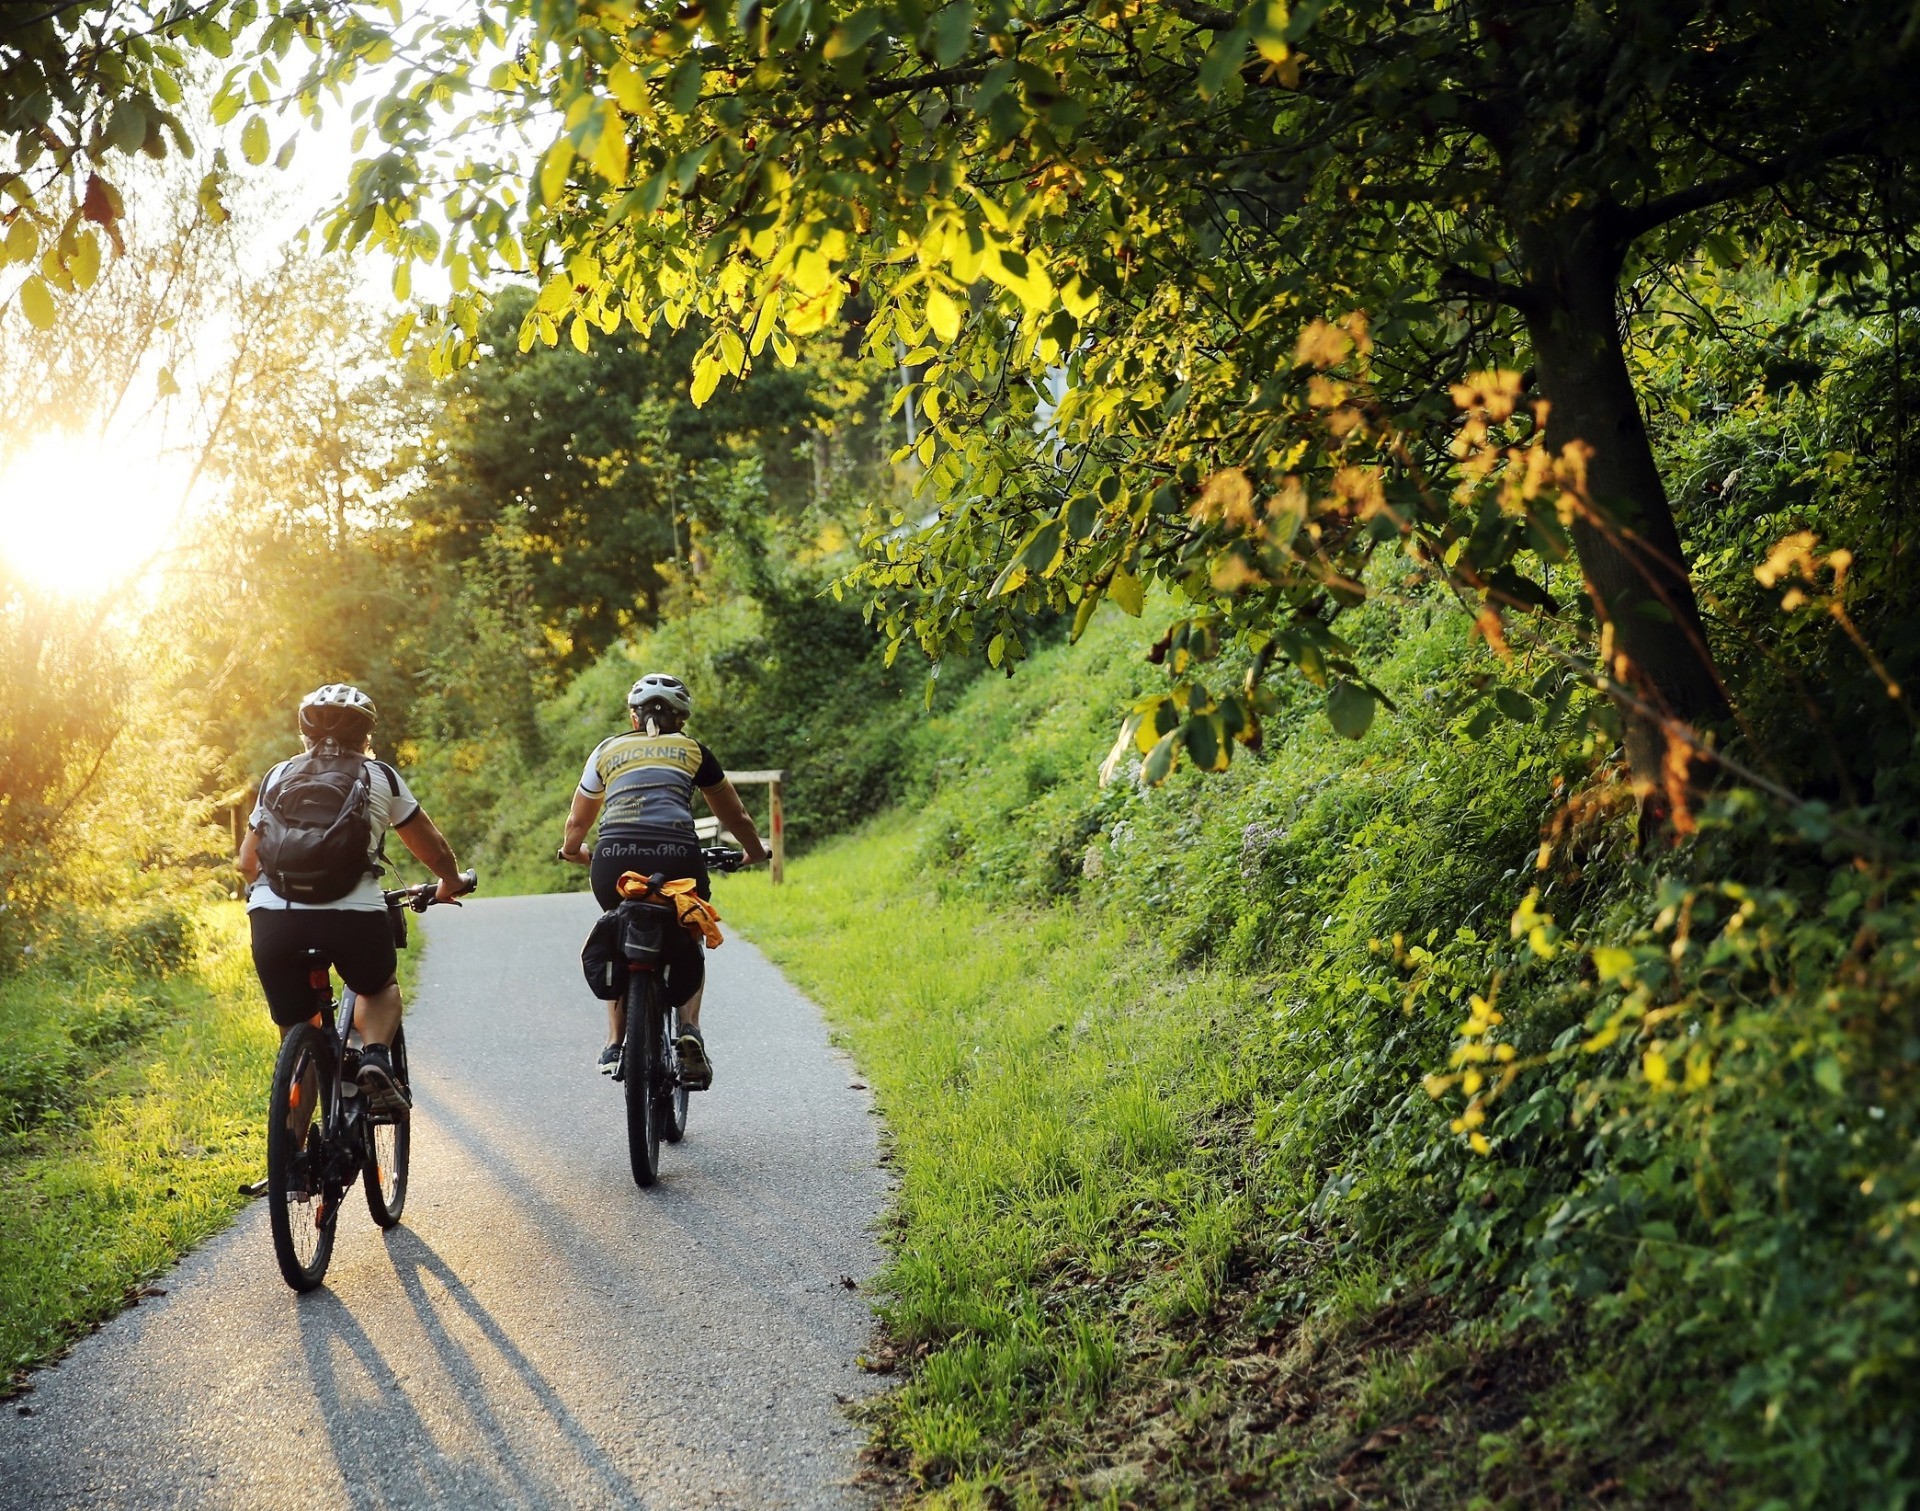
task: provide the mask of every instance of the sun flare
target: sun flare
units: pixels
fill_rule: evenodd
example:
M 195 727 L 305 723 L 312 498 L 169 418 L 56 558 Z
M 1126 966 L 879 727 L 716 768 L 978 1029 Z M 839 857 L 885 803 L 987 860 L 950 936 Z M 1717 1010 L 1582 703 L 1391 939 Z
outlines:
M 56 433 L 33 442 L 0 471 L 0 557 L 10 571 L 40 590 L 75 598 L 92 598 L 129 586 L 141 569 L 171 541 L 181 517 L 189 470 L 178 459 L 116 439 Z

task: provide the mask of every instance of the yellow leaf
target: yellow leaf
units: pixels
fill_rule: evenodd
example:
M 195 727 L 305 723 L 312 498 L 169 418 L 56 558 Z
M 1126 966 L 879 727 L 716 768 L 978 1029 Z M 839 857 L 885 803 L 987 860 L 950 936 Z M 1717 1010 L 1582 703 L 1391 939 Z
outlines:
M 1469 1138 L 1469 1143 L 1475 1153 L 1482 1155 L 1488 1155 L 1491 1151 L 1490 1143 L 1484 1135 L 1474 1131 Z
M 270 135 L 264 119 L 256 113 L 248 119 L 241 132 L 240 143 L 244 157 L 249 164 L 257 166 L 264 163 L 270 150 Z
M 1108 597 L 1131 617 L 1140 617 L 1144 602 L 1144 586 L 1140 579 L 1123 567 L 1116 569 L 1108 586 Z
M 587 322 L 583 314 L 576 313 L 571 321 L 569 333 L 573 346 L 583 354 L 590 350 L 590 334 Z
M 56 319 L 55 307 L 51 292 L 44 280 L 37 275 L 27 279 L 19 288 L 20 307 L 34 328 L 44 330 L 50 328 Z
M 1060 288 L 1061 304 L 1078 323 L 1083 323 L 1096 306 L 1099 298 L 1099 292 L 1096 286 L 1077 275 Z
M 1628 975 L 1633 969 L 1635 961 L 1631 953 L 1623 949 L 1608 947 L 1599 947 L 1592 950 L 1590 957 L 1602 982 L 1611 982 Z
M 543 158 L 538 175 L 538 183 L 543 204 L 550 205 L 556 203 L 564 188 L 574 155 L 573 144 L 564 137 L 553 143 Z
M 926 315 L 928 323 L 936 336 L 943 342 L 952 342 L 959 332 L 961 320 L 960 311 L 955 301 L 942 290 L 934 289 L 929 292 L 926 302 Z
M 76 241 L 75 250 L 69 264 L 71 273 L 77 288 L 84 290 L 90 287 L 97 277 L 100 265 L 100 252 L 98 242 L 91 230 L 81 232 Z
M 608 88 L 622 109 L 637 115 L 645 114 L 649 110 L 644 80 L 632 63 L 624 59 L 614 65 L 607 77 Z
M 1644 1053 L 1642 1067 L 1644 1076 L 1650 1085 L 1659 1088 L 1663 1088 L 1669 1085 L 1671 1080 L 1669 1063 L 1665 1055 L 1656 1049 L 1649 1049 Z
M 723 370 L 717 354 L 697 359 L 691 387 L 691 400 L 696 407 L 702 406 L 715 392 Z
M 592 164 L 596 172 L 613 185 L 623 185 L 627 177 L 629 165 L 629 147 L 622 119 L 617 110 L 610 103 L 604 112 L 601 128 L 593 151 Z

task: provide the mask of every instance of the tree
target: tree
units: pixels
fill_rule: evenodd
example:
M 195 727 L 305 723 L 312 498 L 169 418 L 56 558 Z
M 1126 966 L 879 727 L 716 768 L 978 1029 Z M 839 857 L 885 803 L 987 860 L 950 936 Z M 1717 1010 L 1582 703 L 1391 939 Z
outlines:
M 490 314 L 480 334 L 489 354 L 449 381 L 426 442 L 423 482 L 407 502 L 428 549 L 442 560 L 479 563 L 495 548 L 523 558 L 532 613 L 546 627 L 549 666 L 578 671 L 628 627 L 653 620 L 668 579 L 656 569 L 687 559 L 691 527 L 720 525 L 734 465 L 750 459 L 775 486 L 749 489 L 762 509 L 796 510 L 811 477 L 802 459 L 827 408 L 813 391 L 818 381 L 807 369 L 765 373 L 702 410 L 686 396 L 685 375 L 698 342 L 690 333 L 659 330 L 651 340 L 626 335 L 604 340 L 583 354 L 572 347 L 518 349 L 515 338 L 533 300 L 515 289 Z
M 59 300 L 90 289 L 108 252 L 124 251 L 125 183 L 136 157 L 165 162 L 171 153 L 190 158 L 196 149 L 182 116 L 198 62 L 232 56 L 234 36 L 253 24 L 261 8 L 251 0 L 210 0 L 192 5 L 143 0 L 22 0 L 0 13 L 0 204 L 0 266 L 25 268 L 24 275 L 6 282 L 0 304 L 15 303 L 33 326 L 45 330 L 57 321 Z M 206 215 L 221 217 L 221 165 L 217 157 L 198 184 L 197 197 Z M 297 21 L 277 18 L 268 29 L 294 29 Z
M 1674 772 L 1666 738 L 1726 711 L 1674 521 L 1621 347 L 1621 282 L 1719 247 L 1791 263 L 1858 249 L 1907 184 L 1916 113 L 1902 80 L 1916 40 L 1908 7 L 1687 0 L 1443 0 L 1436 8 L 1385 0 L 1259 0 L 1237 11 L 1185 0 L 824 6 L 808 0 L 674 9 L 517 0 L 407 38 L 412 64 L 371 119 L 387 150 L 360 166 L 332 225 L 337 239 L 447 260 L 457 282 L 501 259 L 540 280 L 520 339 L 584 344 L 621 323 L 713 321 L 695 366 L 694 397 L 862 303 L 868 346 L 915 362 L 937 518 L 914 531 L 887 520 L 865 580 L 895 646 L 989 642 L 990 656 L 1015 659 L 1030 615 L 1113 597 L 1136 610 L 1143 577 L 1176 582 L 1197 607 L 1167 643 L 1180 683 L 1143 717 L 1161 772 L 1180 751 L 1211 767 L 1258 733 L 1259 674 L 1285 660 L 1327 687 L 1336 725 L 1363 729 L 1374 698 L 1333 621 L 1372 588 L 1371 561 L 1391 541 L 1468 600 L 1497 644 L 1505 614 L 1551 606 L 1540 565 L 1576 551 L 1591 607 L 1607 624 L 1597 676 L 1628 713 L 1630 758 L 1645 783 Z M 473 122 L 559 121 L 559 133 L 524 182 L 496 162 L 431 160 L 436 109 Z M 1256 656 L 1248 693 L 1214 696 L 1186 674 L 1227 635 Z M 442 361 L 472 352 L 478 301 L 463 295 L 444 312 Z M 226 81 L 229 103 L 252 87 L 245 67 Z M 295 89 L 318 103 L 324 65 Z

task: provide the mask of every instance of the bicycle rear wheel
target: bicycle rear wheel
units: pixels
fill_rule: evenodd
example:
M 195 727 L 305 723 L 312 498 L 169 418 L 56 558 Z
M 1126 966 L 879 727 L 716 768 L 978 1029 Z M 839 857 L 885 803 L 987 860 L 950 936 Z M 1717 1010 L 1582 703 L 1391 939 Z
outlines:
M 679 1009 L 667 1008 L 661 1015 L 662 1027 L 660 1064 L 661 1072 L 661 1086 L 655 1107 L 660 1136 L 669 1143 L 677 1144 L 684 1138 L 689 1098 L 688 1091 L 678 1072 L 678 1056 L 676 1046 L 680 1030 Z
M 658 1176 L 660 1119 L 657 1112 L 662 1026 L 662 1017 L 658 983 L 652 972 L 635 972 L 630 975 L 626 1009 L 624 1090 L 630 1159 L 634 1180 L 642 1188 L 654 1186 Z
M 387 1230 L 400 1223 L 406 1198 L 410 1149 L 410 1111 L 403 1110 L 375 1117 L 367 1124 L 369 1146 L 363 1172 L 363 1184 L 369 1211 L 377 1225 Z M 389 1049 L 395 1076 L 403 1089 L 410 1089 L 403 1029 L 397 1028 Z
M 335 1076 L 334 1052 L 331 1037 L 308 1023 L 289 1032 L 280 1049 L 270 1094 L 267 1148 L 267 1176 L 270 1224 L 276 1258 L 284 1279 L 295 1291 L 308 1292 L 321 1284 L 330 1259 L 340 1192 L 329 1190 L 326 1172 L 326 1140 Z

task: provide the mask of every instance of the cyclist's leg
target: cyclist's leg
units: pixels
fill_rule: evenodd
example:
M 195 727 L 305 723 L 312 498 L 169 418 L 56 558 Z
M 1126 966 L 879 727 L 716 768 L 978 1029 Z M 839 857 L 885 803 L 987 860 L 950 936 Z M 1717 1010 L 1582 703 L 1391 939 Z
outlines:
M 325 911 L 332 960 L 341 978 L 357 995 L 354 1020 L 365 1045 L 389 1045 L 402 1017 L 401 995 L 396 976 L 397 958 L 390 922 L 384 911 L 335 909 Z
M 628 842 L 617 840 L 610 842 L 603 837 L 596 842 L 590 865 L 590 882 L 595 899 L 604 912 L 613 910 L 620 902 L 617 886 L 621 873 L 632 866 L 626 854 Z M 607 1013 L 608 1029 L 607 1043 L 610 1050 L 623 1043 L 625 1034 L 625 1012 L 624 997 L 602 998 Z
M 305 951 L 319 943 L 311 922 L 313 915 L 306 910 L 256 909 L 248 912 L 253 960 L 270 1012 L 282 1039 L 302 1022 L 319 1022 L 314 1010 L 315 992 L 310 980 L 311 966 Z

